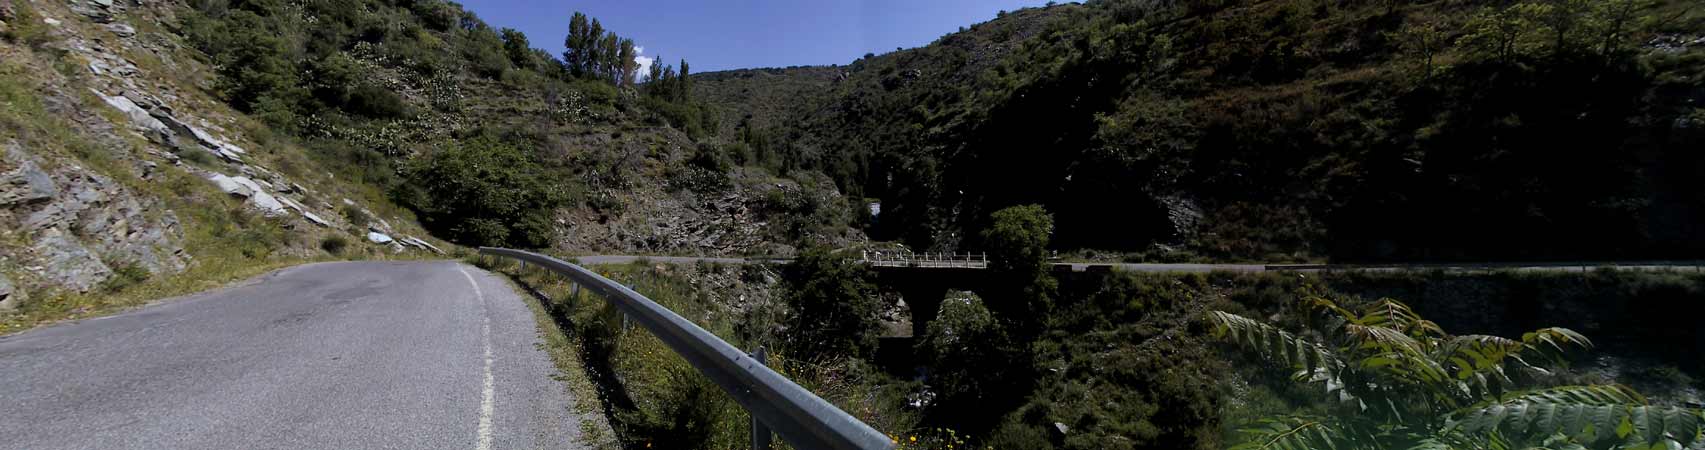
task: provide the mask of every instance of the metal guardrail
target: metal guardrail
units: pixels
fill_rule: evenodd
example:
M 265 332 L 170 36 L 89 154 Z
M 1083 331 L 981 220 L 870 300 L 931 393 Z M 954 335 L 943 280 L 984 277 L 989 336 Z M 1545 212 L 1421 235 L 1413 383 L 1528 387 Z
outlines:
M 761 360 L 738 349 L 686 319 L 627 287 L 582 267 L 548 256 L 518 250 L 482 247 L 480 254 L 512 258 L 536 265 L 557 273 L 602 296 L 656 336 L 670 348 L 725 391 L 759 423 L 771 429 L 796 449 L 891 449 L 894 445 L 890 438 L 767 367 Z M 759 433 L 755 430 L 754 441 L 759 441 Z

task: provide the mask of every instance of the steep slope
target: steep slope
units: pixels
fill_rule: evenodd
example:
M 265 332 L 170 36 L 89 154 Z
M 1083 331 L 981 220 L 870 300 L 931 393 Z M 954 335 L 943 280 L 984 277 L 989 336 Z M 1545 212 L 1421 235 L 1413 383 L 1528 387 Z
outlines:
M 721 127 L 704 105 L 688 96 L 660 95 L 661 86 L 637 85 L 569 69 L 514 30 L 496 30 L 454 3 L 429 0 L 404 2 L 209 2 L 183 9 L 182 36 L 221 67 L 216 89 L 229 104 L 263 119 L 271 128 L 295 138 L 340 175 L 378 187 L 421 216 L 422 223 L 437 235 L 462 244 L 550 247 L 572 252 L 603 251 L 669 253 L 786 253 L 801 240 L 844 241 L 858 237 L 847 232 L 839 194 L 807 176 L 780 179 L 761 171 L 737 170 L 714 150 Z
M 0 330 L 84 313 L 206 287 L 273 266 L 325 256 L 382 255 L 412 249 L 423 253 L 440 247 L 413 236 L 425 236 L 412 217 L 370 187 L 339 180 L 288 141 L 276 139 L 270 130 L 205 94 L 210 69 L 161 26 L 172 23 L 174 7 L 93 1 L 37 2 L 1 1 L 0 7 L 0 177 L 0 311 Z
M 787 168 L 827 172 L 849 196 L 881 201 L 881 213 L 868 228 L 873 237 L 940 249 L 971 248 L 990 211 L 1015 204 L 1042 203 L 1057 216 L 1060 249 L 1108 249 L 1159 259 L 1286 260 L 1624 259 L 1696 257 L 1705 247 L 1693 224 L 1705 217 L 1705 198 L 1700 197 L 1700 100 L 1704 99 L 1705 14 L 1678 1 L 1373 2 L 1359 1 L 1254 1 L 1206 2 L 1094 1 L 1022 10 L 950 35 L 929 46 L 859 59 L 826 87 L 799 95 L 796 107 L 771 113 L 780 124 L 757 132 Z M 702 74 L 701 91 L 721 90 L 721 74 Z M 816 80 L 817 73 L 794 69 L 769 74 Z M 716 96 L 742 104 L 774 94 Z

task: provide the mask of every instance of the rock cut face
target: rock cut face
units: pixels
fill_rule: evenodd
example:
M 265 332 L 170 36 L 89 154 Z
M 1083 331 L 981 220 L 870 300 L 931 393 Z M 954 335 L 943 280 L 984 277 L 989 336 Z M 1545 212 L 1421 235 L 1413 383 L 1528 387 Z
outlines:
M 4 264 L 18 266 L 18 279 L 6 279 L 7 290 L 18 291 L 17 284 L 39 284 L 82 292 L 95 288 L 114 274 L 114 264 L 134 265 L 153 273 L 170 273 L 182 270 L 186 264 L 181 245 L 182 233 L 176 216 L 159 204 L 159 200 L 136 195 L 112 179 L 74 165 L 49 166 L 15 142 L 5 142 L 0 157 L 0 169 L 9 168 L 0 173 L 0 229 L 5 239 L 26 244 L 5 248 Z

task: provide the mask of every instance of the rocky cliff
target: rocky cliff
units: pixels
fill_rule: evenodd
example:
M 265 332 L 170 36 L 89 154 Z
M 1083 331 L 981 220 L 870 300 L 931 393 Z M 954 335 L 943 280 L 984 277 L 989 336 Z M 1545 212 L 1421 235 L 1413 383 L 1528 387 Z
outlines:
M 209 69 L 169 31 L 177 4 L 145 1 L 79 0 L 68 1 L 0 1 L 0 84 L 0 309 L 13 309 L 31 303 L 31 298 L 90 292 L 118 279 L 140 280 L 183 272 L 196 266 L 256 263 L 279 258 L 310 258 L 338 247 L 325 242 L 370 241 L 372 252 L 440 251 L 440 247 L 414 236 L 422 234 L 410 217 L 367 188 L 330 177 L 290 143 L 270 138 L 270 132 L 209 95 Z

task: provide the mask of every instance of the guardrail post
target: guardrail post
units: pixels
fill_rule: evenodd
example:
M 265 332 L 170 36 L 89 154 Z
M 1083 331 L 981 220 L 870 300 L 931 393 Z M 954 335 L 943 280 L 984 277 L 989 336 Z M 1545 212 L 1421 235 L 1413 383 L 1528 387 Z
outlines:
M 632 328 L 632 322 L 631 317 L 625 310 L 622 312 L 623 316 L 623 326 L 622 330 L 624 333 Z M 633 290 L 637 292 L 636 285 L 635 283 L 628 283 L 627 285 L 628 289 Z
M 755 416 L 751 416 L 751 434 L 752 448 L 755 450 L 767 450 L 771 448 L 773 433 Z M 767 352 L 765 346 L 758 346 L 753 352 L 749 354 L 753 359 L 761 365 L 767 365 Z

